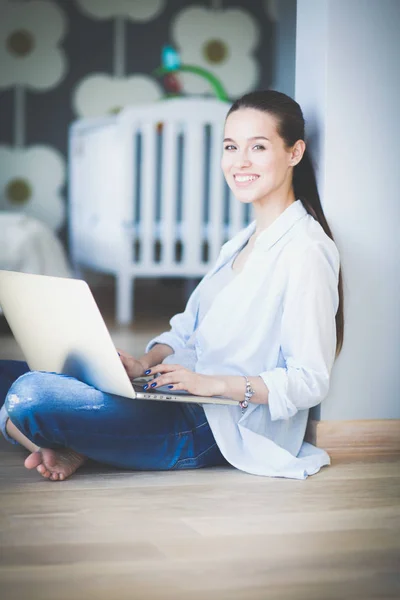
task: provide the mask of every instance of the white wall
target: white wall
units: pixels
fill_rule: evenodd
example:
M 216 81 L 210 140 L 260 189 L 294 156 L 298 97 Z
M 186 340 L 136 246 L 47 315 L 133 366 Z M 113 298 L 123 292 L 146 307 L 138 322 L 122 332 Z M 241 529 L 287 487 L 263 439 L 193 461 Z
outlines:
M 296 69 L 296 98 L 302 107 L 311 133 L 310 147 L 318 165 L 318 178 L 325 213 L 333 231 L 341 254 L 345 287 L 345 341 L 343 350 L 334 368 L 330 394 L 321 406 L 321 419 L 355 419 L 400 418 L 400 92 L 400 0 L 298 0 L 297 14 Z

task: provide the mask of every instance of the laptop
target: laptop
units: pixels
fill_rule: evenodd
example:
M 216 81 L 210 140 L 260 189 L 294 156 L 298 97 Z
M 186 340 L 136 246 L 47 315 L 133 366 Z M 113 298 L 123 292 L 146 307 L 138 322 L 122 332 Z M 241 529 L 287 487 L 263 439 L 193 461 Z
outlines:
M 180 390 L 172 391 L 165 386 L 152 390 L 143 391 L 143 386 L 151 377 L 143 377 L 130 381 L 89 287 L 86 282 L 82 280 L 31 274 L 0 270 L 0 305 L 16 340 L 20 346 L 30 369 L 58 373 L 72 376 L 102 391 L 132 399 L 239 405 L 238 401 L 220 396 L 212 397 L 197 396 Z

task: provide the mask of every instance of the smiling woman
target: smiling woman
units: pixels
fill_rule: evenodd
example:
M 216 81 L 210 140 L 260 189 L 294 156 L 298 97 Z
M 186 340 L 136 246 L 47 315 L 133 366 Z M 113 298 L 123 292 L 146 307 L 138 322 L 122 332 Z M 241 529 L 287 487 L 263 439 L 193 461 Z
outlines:
M 27 365 L 0 362 L 0 387 L 6 396 L 0 423 L 5 436 L 28 447 L 38 446 L 25 463 L 28 468 L 36 468 L 43 476 L 57 481 L 71 475 L 87 457 L 116 466 L 134 469 L 168 469 L 195 468 L 229 463 L 235 467 L 253 474 L 304 479 L 330 463 L 328 453 L 303 441 L 310 408 L 319 404 L 328 393 L 331 369 L 343 339 L 343 313 L 339 255 L 320 203 L 314 172 L 306 150 L 303 113 L 296 101 L 276 91 L 250 93 L 233 104 L 226 119 L 222 161 L 224 176 L 239 202 L 253 204 L 256 220 L 224 245 L 217 260 L 190 297 L 184 312 L 171 317 L 171 329 L 150 340 L 143 357 L 135 358 L 121 350 L 119 356 L 130 378 L 149 376 L 146 394 L 165 385 L 172 393 L 185 391 L 192 395 L 186 403 L 136 401 L 103 393 L 77 380 L 50 373 L 27 373 Z M 224 397 L 236 400 L 238 404 L 196 403 L 196 396 Z M 86 409 L 91 403 L 102 408 L 92 411 Z

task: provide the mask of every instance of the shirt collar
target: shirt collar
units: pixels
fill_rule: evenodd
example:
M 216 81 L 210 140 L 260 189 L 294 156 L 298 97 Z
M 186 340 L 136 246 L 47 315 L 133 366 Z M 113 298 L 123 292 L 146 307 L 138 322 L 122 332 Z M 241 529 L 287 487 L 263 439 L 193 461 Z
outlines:
M 296 200 L 267 227 L 258 237 L 255 242 L 254 247 L 265 251 L 272 247 L 281 238 L 301 219 L 308 214 L 304 206 L 300 200 Z
M 294 226 L 296 222 L 308 214 L 305 208 L 300 200 L 296 200 L 267 227 L 259 236 L 255 242 L 254 247 L 263 251 L 267 251 L 270 248 Z M 247 241 L 255 231 L 256 227 L 256 221 L 253 221 L 244 229 L 237 234 L 222 247 L 222 257 L 230 256 L 239 250 Z

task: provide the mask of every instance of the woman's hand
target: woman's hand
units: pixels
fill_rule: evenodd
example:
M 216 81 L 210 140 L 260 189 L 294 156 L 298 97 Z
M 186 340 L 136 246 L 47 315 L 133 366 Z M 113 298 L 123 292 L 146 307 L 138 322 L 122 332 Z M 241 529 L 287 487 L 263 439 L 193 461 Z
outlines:
M 120 356 L 121 361 L 128 375 L 131 380 L 144 375 L 144 371 L 148 368 L 138 360 L 133 357 L 121 349 L 117 349 Z
M 159 364 L 146 371 L 145 374 L 150 375 L 161 374 L 155 379 L 148 382 L 148 387 L 156 388 L 167 385 L 172 390 L 184 390 L 191 394 L 202 396 L 220 396 L 224 395 L 225 387 L 224 382 L 220 379 L 213 376 L 198 374 L 185 368 L 180 365 L 166 364 Z

